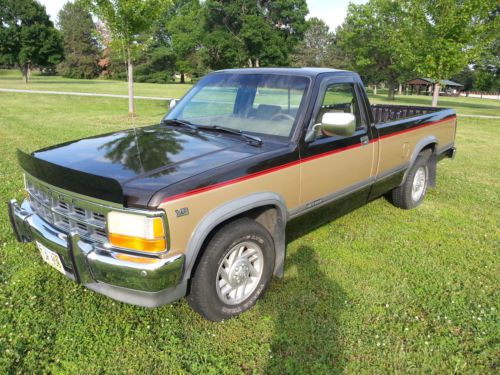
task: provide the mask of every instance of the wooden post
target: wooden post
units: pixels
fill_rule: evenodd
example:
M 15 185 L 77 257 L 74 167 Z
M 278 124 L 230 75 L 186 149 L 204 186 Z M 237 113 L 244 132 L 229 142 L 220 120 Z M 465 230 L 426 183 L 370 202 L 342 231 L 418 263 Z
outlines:
M 128 87 L 129 105 L 128 107 L 129 111 L 129 116 L 135 116 L 134 97 L 133 73 L 133 63 L 131 57 L 130 51 L 128 51 L 127 68 Z

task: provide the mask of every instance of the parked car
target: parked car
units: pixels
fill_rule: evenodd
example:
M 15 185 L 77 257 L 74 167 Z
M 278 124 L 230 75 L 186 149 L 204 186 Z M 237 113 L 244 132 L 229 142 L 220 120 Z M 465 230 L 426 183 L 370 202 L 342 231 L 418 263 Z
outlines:
M 35 243 L 43 259 L 63 274 L 90 289 L 120 301 L 148 307 L 160 306 L 186 296 L 192 308 L 208 319 L 218 321 L 237 315 L 252 307 L 267 288 L 273 275 L 283 277 L 285 261 L 285 228 L 288 221 L 325 205 L 357 206 L 387 193 L 396 207 L 409 210 L 421 204 L 428 188 L 435 186 L 437 161 L 455 156 L 456 114 L 450 109 L 370 104 L 359 76 L 353 72 L 329 69 L 260 68 L 217 71 L 204 77 L 172 108 L 159 124 L 76 140 L 29 153 L 18 151 L 19 163 L 24 172 L 28 198 L 19 204 L 13 199 L 8 205 L 13 229 L 19 241 Z M 25 246 L 28 256 L 33 247 Z

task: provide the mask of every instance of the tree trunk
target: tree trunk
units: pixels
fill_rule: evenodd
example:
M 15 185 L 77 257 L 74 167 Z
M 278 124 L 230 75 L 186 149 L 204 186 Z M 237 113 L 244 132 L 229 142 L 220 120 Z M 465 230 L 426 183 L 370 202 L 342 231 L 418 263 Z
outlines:
M 28 64 L 26 64 L 22 66 L 21 69 L 22 74 L 24 83 L 27 84 L 28 82 Z
M 185 74 L 186 73 L 182 72 L 180 74 L 180 83 L 183 83 L 181 84 L 185 83 Z
M 402 95 L 403 91 L 403 85 L 401 84 L 399 84 L 398 94 L 401 95 Z
M 251 68 L 253 67 L 252 59 L 250 58 L 248 58 L 248 67 Z
M 256 58 L 255 61 L 255 65 L 254 63 L 255 67 L 260 67 L 260 62 L 259 58 Z
M 130 55 L 130 51 L 128 51 L 127 66 L 128 87 L 129 105 L 129 116 L 135 116 L 134 97 L 133 73 L 133 63 Z
M 377 86 L 375 83 L 373 90 L 374 95 L 377 95 Z
M 440 89 L 440 84 L 436 83 L 434 86 L 432 100 L 432 107 L 437 107 L 438 100 Z
M 394 96 L 395 88 L 395 84 L 391 82 L 388 85 L 388 100 L 395 100 L 395 94 Z

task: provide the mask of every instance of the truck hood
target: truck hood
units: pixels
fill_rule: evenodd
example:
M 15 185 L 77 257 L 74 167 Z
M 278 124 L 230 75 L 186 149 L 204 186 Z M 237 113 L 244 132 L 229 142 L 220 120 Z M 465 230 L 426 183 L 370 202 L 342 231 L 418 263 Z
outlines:
M 29 155 L 19 152 L 20 165 L 26 172 L 50 184 L 81 194 L 122 204 L 145 206 L 156 191 L 207 170 L 248 157 L 254 154 L 263 152 L 260 148 L 251 146 L 238 139 L 217 134 L 184 132 L 161 124 L 152 126 L 127 130 L 73 141 L 39 150 Z

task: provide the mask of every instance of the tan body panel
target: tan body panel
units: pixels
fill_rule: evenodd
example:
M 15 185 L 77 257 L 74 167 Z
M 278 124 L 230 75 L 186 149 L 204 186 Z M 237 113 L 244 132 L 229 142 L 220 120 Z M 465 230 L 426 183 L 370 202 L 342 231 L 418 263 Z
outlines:
M 283 198 L 288 209 L 295 207 L 299 204 L 300 188 L 300 165 L 296 164 L 278 170 L 242 181 L 229 184 L 225 186 L 194 195 L 183 197 L 179 199 L 162 203 L 159 207 L 167 212 L 168 223 L 170 230 L 170 236 L 171 240 L 170 247 L 172 254 L 184 252 L 193 232 L 201 220 L 211 211 L 225 203 L 254 193 L 263 192 L 271 192 L 278 193 Z M 189 215 L 176 217 L 175 211 L 185 207 L 189 208 Z
M 357 145 L 351 148 L 314 157 L 265 173 L 225 184 L 219 187 L 211 188 L 192 194 L 188 193 L 180 198 L 162 203 L 159 208 L 165 210 L 168 217 L 170 254 L 184 253 L 195 229 L 208 213 L 226 203 L 254 193 L 271 192 L 279 194 L 284 200 L 288 211 L 318 199 L 376 177 L 375 172 L 379 175 L 406 165 L 410 162 L 416 146 L 424 138 L 431 135 L 438 139 L 438 148 L 453 143 L 455 131 L 456 117 L 448 120 L 383 137 L 379 140 L 365 145 Z M 189 215 L 177 217 L 175 211 L 185 208 L 189 209 Z
M 320 198 L 335 192 L 355 185 L 370 178 L 372 173 L 372 166 L 374 162 L 374 155 L 375 147 L 373 142 L 366 145 L 359 145 L 350 149 L 314 159 L 301 164 L 301 204 L 306 204 Z
M 377 174 L 382 174 L 398 168 L 409 163 L 417 145 L 424 138 L 431 135 L 437 138 L 438 144 L 438 149 L 444 146 L 454 143 L 456 118 L 447 120 L 412 130 L 402 132 L 380 138 L 379 143 L 379 161 L 377 170 Z

